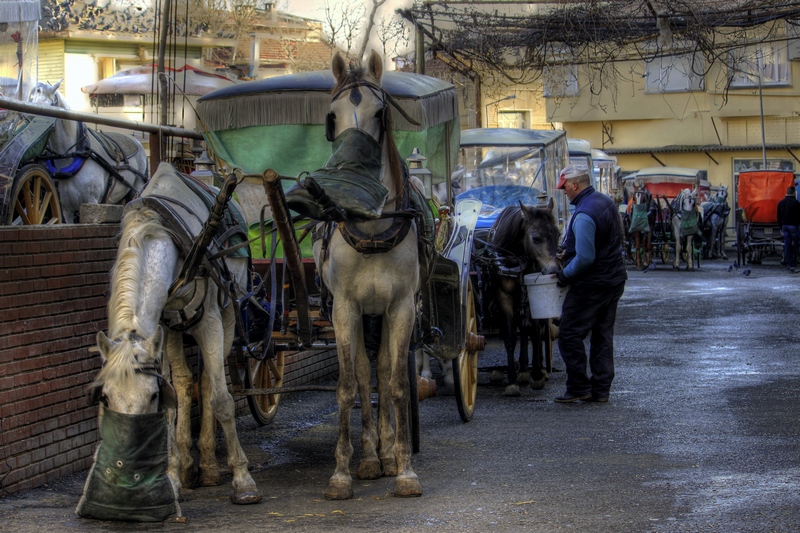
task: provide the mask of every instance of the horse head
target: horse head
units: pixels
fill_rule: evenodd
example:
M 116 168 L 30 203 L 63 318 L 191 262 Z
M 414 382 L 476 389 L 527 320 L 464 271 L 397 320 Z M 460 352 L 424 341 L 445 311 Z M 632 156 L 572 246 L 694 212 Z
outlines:
M 692 211 L 696 209 L 697 201 L 697 190 L 691 190 L 687 188 L 682 190 L 675 200 L 675 208 L 676 212 L 681 212 Z
M 34 104 L 44 106 L 51 106 L 69 109 L 66 101 L 58 90 L 64 78 L 53 85 L 43 82 L 38 82 L 31 91 L 28 98 L 28 102 Z
M 558 270 L 555 259 L 557 251 L 559 232 L 556 220 L 553 214 L 554 201 L 552 196 L 545 207 L 537 207 L 525 206 L 520 201 L 520 211 L 524 225 L 523 230 L 523 245 L 526 255 L 533 266 L 533 271 L 541 271 L 552 274 Z
M 728 187 L 721 185 L 716 194 L 714 199 L 715 203 L 723 204 L 727 203 L 728 193 Z
M 554 201 L 551 197 L 546 206 L 527 206 L 519 202 L 519 206 L 510 206 L 503 209 L 491 229 L 488 248 L 492 250 L 507 263 L 515 263 L 523 267 L 526 273 L 546 271 L 555 272 L 557 268 L 553 260 L 556 256 L 559 231 L 553 212 Z
M 346 64 L 345 59 L 337 52 L 332 61 L 332 72 L 336 82 L 333 88 L 330 109 L 326 117 L 326 138 L 333 143 L 344 131 L 353 130 L 365 133 L 382 146 L 388 158 L 388 163 L 392 180 L 392 189 L 396 196 L 401 196 L 403 189 L 403 180 L 402 163 L 393 138 L 389 105 L 391 98 L 380 85 L 383 72 L 383 64 L 379 55 L 373 50 L 368 58 L 366 68 L 357 63 Z
M 163 339 L 163 330 L 159 326 L 154 334 L 147 338 L 142 337 L 135 332 L 125 331 L 115 339 L 109 339 L 101 330 L 97 335 L 97 347 L 102 357 L 102 368 L 95 381 L 90 387 L 91 399 L 95 402 L 102 402 L 108 409 L 125 414 L 142 414 L 158 412 L 162 399 L 167 407 L 175 407 L 175 393 L 161 374 L 161 358 Z

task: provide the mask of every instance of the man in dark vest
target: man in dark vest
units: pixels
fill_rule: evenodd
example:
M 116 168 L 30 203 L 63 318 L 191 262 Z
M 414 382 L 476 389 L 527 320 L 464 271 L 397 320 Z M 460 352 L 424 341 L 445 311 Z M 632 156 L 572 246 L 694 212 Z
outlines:
M 796 198 L 796 191 L 795 187 L 791 186 L 787 188 L 787 195 L 777 204 L 777 221 L 782 230 L 784 249 L 784 260 L 788 269 L 793 272 L 796 267 L 796 251 L 799 244 L 800 246 L 800 203 Z
M 567 228 L 563 251 L 560 256 L 565 267 L 557 275 L 559 284 L 571 286 L 563 304 L 558 343 L 567 374 L 565 393 L 554 400 L 560 403 L 583 401 L 607 402 L 614 374 L 613 347 L 613 333 L 618 301 L 622 296 L 627 275 L 623 255 L 623 230 L 617 206 L 609 197 L 592 188 L 589 169 L 569 165 L 562 172 L 556 189 L 563 189 L 575 209 Z M 592 377 L 587 376 L 587 356 L 583 342 L 591 331 L 588 365 Z

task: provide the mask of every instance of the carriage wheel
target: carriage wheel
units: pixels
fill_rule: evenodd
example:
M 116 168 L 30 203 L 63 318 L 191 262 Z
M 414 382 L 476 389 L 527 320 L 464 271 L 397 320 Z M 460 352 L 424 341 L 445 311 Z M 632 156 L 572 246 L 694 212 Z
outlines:
M 453 362 L 453 372 L 455 393 L 458 410 L 462 421 L 466 422 L 470 421 L 473 415 L 477 392 L 478 357 L 478 353 L 470 339 L 477 335 L 477 322 L 473 292 L 471 282 L 467 284 L 466 305 L 466 312 L 464 317 L 465 339 L 465 345 L 458 356 Z
M 420 414 L 415 352 L 409 349 L 408 359 L 409 393 L 410 393 L 409 414 L 410 430 L 412 453 L 419 453 L 420 449 Z
M 269 355 L 262 360 L 248 357 L 246 363 L 246 367 L 244 375 L 246 388 L 279 388 L 283 386 L 285 363 L 285 351 L 277 351 L 273 356 Z M 280 397 L 278 393 L 259 395 L 247 395 L 247 403 L 254 418 L 261 426 L 270 423 L 274 418 L 278 408 Z
M 62 222 L 60 204 L 55 187 L 47 171 L 39 165 L 32 164 L 24 167 L 19 171 L 14 179 L 14 185 L 8 202 L 7 225 L 29 225 L 58 224 Z

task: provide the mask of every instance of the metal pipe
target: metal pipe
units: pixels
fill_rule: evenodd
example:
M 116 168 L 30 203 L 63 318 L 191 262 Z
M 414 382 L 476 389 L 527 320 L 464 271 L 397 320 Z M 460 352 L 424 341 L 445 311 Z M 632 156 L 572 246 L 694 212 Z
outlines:
M 0 96 L 0 107 L 20 112 L 78 121 L 105 125 L 109 126 L 165 135 L 170 136 L 203 140 L 204 138 L 201 134 L 195 131 L 171 126 L 164 126 L 110 117 L 104 117 L 99 115 L 55 107 L 48 107 L 26 103 L 21 101 Z

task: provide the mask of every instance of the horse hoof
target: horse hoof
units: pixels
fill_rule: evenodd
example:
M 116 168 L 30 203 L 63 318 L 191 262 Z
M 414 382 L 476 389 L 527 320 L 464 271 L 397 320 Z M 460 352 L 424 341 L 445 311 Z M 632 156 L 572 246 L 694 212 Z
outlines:
M 508 397 L 517 397 L 521 395 L 519 386 L 516 384 L 510 384 L 506 386 L 504 394 Z
M 218 469 L 201 469 L 199 476 L 199 485 L 205 487 L 218 486 L 222 484 L 221 476 L 220 475 Z
M 195 467 L 191 467 L 187 469 L 182 469 L 180 475 L 180 482 L 183 487 L 190 488 L 194 487 L 198 481 L 198 471 Z
M 396 480 L 394 496 L 399 497 L 417 497 L 422 495 L 422 489 L 420 484 L 416 475 L 412 474 L 413 475 L 400 477 Z
M 231 503 L 238 505 L 247 505 L 260 503 L 262 500 L 262 495 L 260 491 L 256 490 L 257 491 L 248 491 L 242 492 L 238 494 L 234 494 L 230 497 Z
M 377 459 L 372 459 L 368 460 L 362 460 L 357 473 L 357 477 L 360 479 L 379 479 L 382 475 L 382 471 L 381 462 Z
M 394 456 L 387 458 L 382 458 L 381 463 L 383 471 L 383 476 L 388 477 L 393 477 L 397 476 L 398 472 L 396 460 Z
M 331 481 L 325 491 L 324 494 L 325 499 L 332 500 L 343 500 L 353 498 L 352 484 L 350 483 L 338 481 Z
M 500 385 L 504 382 L 505 377 L 504 373 L 501 372 L 496 370 L 493 370 L 490 375 L 490 383 L 494 385 Z
M 535 381 L 532 380 L 530 383 L 530 387 L 534 390 L 542 390 L 545 386 L 547 379 L 548 378 L 544 377 L 539 380 Z
M 524 385 L 529 383 L 531 379 L 529 373 L 525 372 L 526 373 L 520 373 L 517 378 L 517 384 L 520 385 Z

